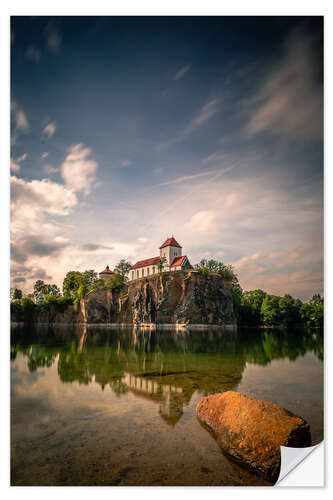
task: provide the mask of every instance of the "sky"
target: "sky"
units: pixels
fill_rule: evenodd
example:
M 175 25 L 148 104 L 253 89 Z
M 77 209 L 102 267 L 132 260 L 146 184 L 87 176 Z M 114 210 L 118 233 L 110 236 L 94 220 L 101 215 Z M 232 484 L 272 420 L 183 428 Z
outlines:
M 307 301 L 314 293 L 323 293 L 323 19 L 318 17 L 11 17 L 11 285 L 30 293 L 37 278 L 60 286 L 67 271 L 93 269 L 100 273 L 108 263 L 112 269 L 122 257 L 133 262 L 158 255 L 160 243 L 173 234 L 193 265 L 203 258 L 213 258 L 234 266 L 241 286 L 246 290 L 261 288 L 278 296 L 288 293 Z

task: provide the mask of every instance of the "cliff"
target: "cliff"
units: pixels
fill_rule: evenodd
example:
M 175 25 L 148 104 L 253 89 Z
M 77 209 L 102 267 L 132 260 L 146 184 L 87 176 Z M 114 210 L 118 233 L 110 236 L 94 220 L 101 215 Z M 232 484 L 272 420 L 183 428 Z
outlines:
M 107 323 L 144 325 L 149 324 L 172 324 L 235 325 L 235 319 L 233 311 L 233 303 L 230 284 L 223 282 L 220 277 L 216 275 L 204 276 L 196 272 L 180 272 L 165 273 L 129 282 L 120 289 L 111 290 L 105 288 L 88 294 L 81 302 L 81 313 L 86 323 Z
M 230 283 L 223 282 L 218 275 L 203 276 L 197 272 L 185 272 L 179 271 L 156 275 L 129 282 L 120 288 L 112 289 L 104 288 L 88 293 L 80 302 L 79 307 L 76 312 L 72 306 L 68 306 L 63 312 L 59 312 L 55 306 L 43 307 L 36 307 L 31 316 L 25 319 L 25 323 L 50 324 L 72 323 L 144 325 L 152 324 L 183 325 L 236 325 Z M 12 322 L 23 321 L 13 308 L 12 313 Z

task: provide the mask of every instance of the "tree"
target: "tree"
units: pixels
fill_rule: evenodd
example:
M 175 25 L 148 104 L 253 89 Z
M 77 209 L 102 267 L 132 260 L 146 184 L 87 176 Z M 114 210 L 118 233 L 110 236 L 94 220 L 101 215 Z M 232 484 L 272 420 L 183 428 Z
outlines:
M 280 314 L 279 303 L 280 297 L 271 295 L 266 295 L 262 303 L 261 309 L 261 313 L 262 319 L 264 325 L 271 326 L 279 324 L 281 318 Z
M 130 268 L 131 270 L 132 265 L 130 262 L 125 259 L 121 259 L 115 267 L 114 270 L 114 272 L 122 276 L 126 282 L 128 279 L 128 275 Z
M 162 256 L 164 257 L 160 257 L 158 261 L 156 263 L 158 270 L 160 273 L 163 272 L 164 267 L 167 263 L 166 257 Z
M 18 300 L 22 298 L 22 291 L 20 289 L 16 288 L 15 288 L 13 292 L 12 298 L 14 299 L 12 300 Z
M 94 285 L 97 280 L 98 282 L 98 276 L 96 271 L 92 270 L 87 270 L 82 273 L 82 276 L 87 285 L 89 289 Z
M 42 292 L 43 294 L 43 289 L 45 285 L 45 282 L 42 280 L 37 280 L 35 283 L 33 291 L 33 295 L 36 297 L 38 294 Z
M 223 280 L 232 281 L 233 283 L 237 283 L 238 279 L 233 267 L 229 265 L 224 264 L 223 262 L 212 259 L 201 259 L 199 263 L 195 265 L 195 269 L 200 273 L 207 276 L 211 273 L 217 273 Z
M 300 309 L 300 313 L 302 320 L 310 326 L 323 327 L 324 319 L 324 299 L 319 294 L 315 294 L 312 298 L 308 303 L 303 303 Z
M 125 279 L 122 275 L 115 273 L 114 272 L 106 283 L 106 287 L 109 288 L 113 289 L 119 287 L 120 287 L 125 284 Z
M 298 324 L 301 320 L 300 310 L 299 303 L 300 301 L 296 301 L 291 295 L 287 294 L 279 300 L 279 306 L 281 321 L 286 325 Z
M 69 297 L 75 297 L 76 292 L 80 286 L 82 279 L 82 274 L 78 271 L 68 271 L 63 281 L 63 295 Z
M 46 283 L 42 280 L 37 280 L 35 283 L 34 287 L 33 294 L 35 298 L 41 294 L 51 294 L 55 297 L 61 296 L 60 295 L 60 290 L 56 284 L 48 284 Z

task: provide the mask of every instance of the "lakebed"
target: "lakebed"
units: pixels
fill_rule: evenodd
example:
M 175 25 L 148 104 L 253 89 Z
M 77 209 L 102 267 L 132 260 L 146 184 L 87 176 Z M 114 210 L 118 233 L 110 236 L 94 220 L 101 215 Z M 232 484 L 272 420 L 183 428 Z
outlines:
M 221 451 L 215 440 L 197 420 L 195 410 L 198 401 L 205 395 L 231 390 L 240 392 L 254 398 L 271 401 L 303 417 L 310 424 L 313 445 L 323 440 L 323 333 L 316 331 L 256 330 L 228 331 L 212 329 L 187 331 L 96 328 L 60 326 L 56 328 L 42 327 L 30 329 L 18 327 L 12 330 L 11 362 L 12 372 L 11 398 L 12 408 L 11 417 L 12 485 L 266 485 L 270 483 L 228 459 Z

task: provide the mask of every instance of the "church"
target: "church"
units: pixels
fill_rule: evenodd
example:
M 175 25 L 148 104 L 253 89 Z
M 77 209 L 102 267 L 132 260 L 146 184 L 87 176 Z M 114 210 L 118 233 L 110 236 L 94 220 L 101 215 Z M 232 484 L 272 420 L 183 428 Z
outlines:
M 165 264 L 164 262 L 163 272 L 193 269 L 186 255 L 182 255 L 182 248 L 172 235 L 159 248 L 160 252 L 159 256 L 138 261 L 135 265 L 133 265 L 129 272 L 129 280 L 132 280 L 156 274 L 159 272 L 159 265 L 160 259 L 165 258 Z

